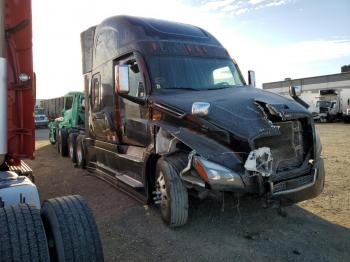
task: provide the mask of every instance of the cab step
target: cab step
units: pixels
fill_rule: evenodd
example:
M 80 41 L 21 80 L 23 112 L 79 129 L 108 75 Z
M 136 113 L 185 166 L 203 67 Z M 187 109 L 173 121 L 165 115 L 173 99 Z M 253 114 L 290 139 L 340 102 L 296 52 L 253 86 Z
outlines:
M 127 175 L 119 174 L 121 175 L 117 174 L 119 175 L 115 175 L 116 178 L 126 184 L 135 189 L 139 189 L 144 187 L 142 183 L 139 181 Z
M 145 191 L 145 189 L 142 183 L 124 174 L 117 174 L 111 175 L 107 170 L 103 170 L 100 168 L 95 168 L 90 166 L 88 169 L 91 173 L 94 176 L 106 182 L 117 189 L 127 194 L 142 204 L 147 204 L 147 199 Z

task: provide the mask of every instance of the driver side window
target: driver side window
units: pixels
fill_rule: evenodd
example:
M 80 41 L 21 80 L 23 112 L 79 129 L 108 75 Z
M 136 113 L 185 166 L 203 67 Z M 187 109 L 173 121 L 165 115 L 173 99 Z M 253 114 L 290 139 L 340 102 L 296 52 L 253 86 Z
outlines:
M 73 97 L 69 96 L 70 97 L 66 97 L 65 104 L 65 110 L 68 110 L 72 108 L 73 101 Z
M 145 91 L 143 78 L 139 68 L 139 66 L 135 60 L 133 60 L 128 63 L 129 69 L 129 80 L 130 90 L 128 95 L 135 97 L 141 98 L 145 96 Z

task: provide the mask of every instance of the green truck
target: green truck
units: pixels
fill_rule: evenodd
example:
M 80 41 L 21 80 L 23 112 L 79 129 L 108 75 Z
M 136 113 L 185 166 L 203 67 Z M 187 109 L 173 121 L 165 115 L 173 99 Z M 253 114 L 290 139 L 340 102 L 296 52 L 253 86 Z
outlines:
M 63 97 L 63 108 L 61 112 L 61 116 L 56 118 L 49 123 L 49 139 L 51 144 L 56 144 L 57 149 L 61 156 L 69 156 L 73 162 L 76 162 L 77 139 L 79 134 L 84 135 L 85 131 L 85 101 L 83 92 L 70 92 Z M 56 99 L 62 99 L 61 97 Z

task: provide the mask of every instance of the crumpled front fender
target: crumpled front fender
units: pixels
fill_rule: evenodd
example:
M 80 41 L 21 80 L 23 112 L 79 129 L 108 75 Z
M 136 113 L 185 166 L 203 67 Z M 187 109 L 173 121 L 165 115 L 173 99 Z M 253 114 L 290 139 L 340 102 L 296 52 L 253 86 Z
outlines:
M 212 139 L 202 134 L 183 127 L 177 127 L 164 122 L 152 122 L 153 125 L 161 128 L 186 145 L 193 150 L 195 150 L 197 154 L 204 158 L 208 160 L 224 166 L 236 172 L 241 172 L 243 169 L 243 163 L 235 153 L 235 152 Z

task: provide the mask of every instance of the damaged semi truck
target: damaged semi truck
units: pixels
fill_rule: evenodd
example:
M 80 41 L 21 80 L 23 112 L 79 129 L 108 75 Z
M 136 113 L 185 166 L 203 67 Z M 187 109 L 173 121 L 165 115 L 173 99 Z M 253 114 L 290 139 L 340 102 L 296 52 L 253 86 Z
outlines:
M 323 190 L 325 173 L 321 152 L 321 146 L 311 115 L 297 96 L 298 88 L 290 87 L 295 101 L 255 88 L 253 71 L 249 75 L 249 84 L 246 83 L 237 65 L 222 45 L 207 31 L 191 25 L 158 20 L 125 16 L 117 16 L 106 19 L 100 24 L 81 33 L 86 104 L 86 134 L 80 145 L 85 166 L 97 175 L 146 201 L 159 204 L 162 218 L 170 226 L 180 226 L 186 223 L 188 216 L 188 193 L 204 197 L 210 193 L 235 192 L 242 194 L 255 194 L 286 203 L 294 203 L 315 197 Z

